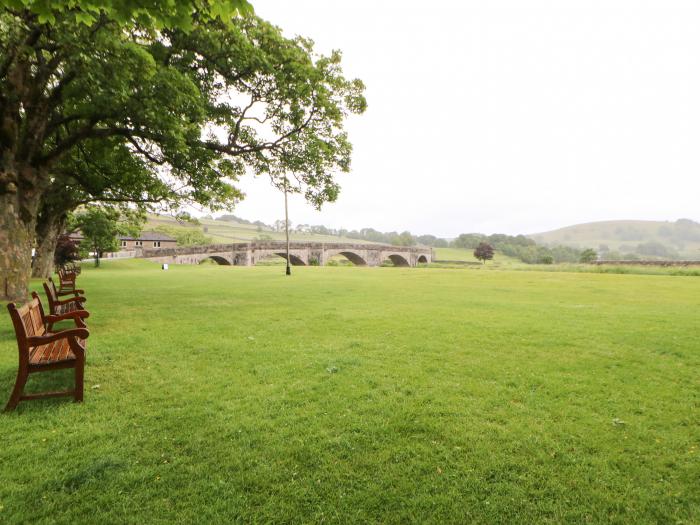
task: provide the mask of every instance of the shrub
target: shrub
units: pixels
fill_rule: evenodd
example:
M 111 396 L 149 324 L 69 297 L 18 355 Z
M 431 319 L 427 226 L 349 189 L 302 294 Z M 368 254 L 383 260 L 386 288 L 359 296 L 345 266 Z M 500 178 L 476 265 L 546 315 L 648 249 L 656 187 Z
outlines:
M 68 234 L 62 234 L 58 238 L 54 254 L 54 260 L 55 266 L 60 267 L 64 266 L 68 264 L 77 262 L 81 260 L 78 244 L 69 237 Z
M 594 250 L 589 248 L 585 250 L 581 253 L 580 260 L 581 263 L 591 263 L 597 260 L 597 254 Z

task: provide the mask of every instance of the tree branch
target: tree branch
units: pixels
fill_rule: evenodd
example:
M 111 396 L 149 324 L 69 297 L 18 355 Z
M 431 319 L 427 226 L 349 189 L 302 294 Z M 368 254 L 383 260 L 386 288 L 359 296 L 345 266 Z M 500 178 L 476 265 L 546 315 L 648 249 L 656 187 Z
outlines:
M 163 159 L 159 159 L 146 150 L 132 137 L 125 137 L 136 149 L 136 150 L 148 160 L 158 165 L 163 165 L 167 162 Z

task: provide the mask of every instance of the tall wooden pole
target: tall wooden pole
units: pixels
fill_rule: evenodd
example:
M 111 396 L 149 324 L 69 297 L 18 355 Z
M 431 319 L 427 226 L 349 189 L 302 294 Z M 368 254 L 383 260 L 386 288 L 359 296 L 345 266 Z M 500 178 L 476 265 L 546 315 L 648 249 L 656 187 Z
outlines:
M 287 179 L 285 176 L 284 183 L 285 209 L 285 221 L 286 243 L 286 275 L 291 275 L 290 260 L 290 249 L 289 228 L 288 209 L 287 186 Z

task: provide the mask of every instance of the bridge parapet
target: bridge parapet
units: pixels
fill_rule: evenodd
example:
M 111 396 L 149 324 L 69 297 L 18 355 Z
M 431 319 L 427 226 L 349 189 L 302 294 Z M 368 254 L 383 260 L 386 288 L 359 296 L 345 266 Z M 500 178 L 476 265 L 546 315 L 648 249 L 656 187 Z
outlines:
M 325 265 L 333 256 L 342 255 L 357 265 L 377 266 L 387 259 L 391 259 L 397 266 L 415 266 L 419 263 L 432 262 L 432 249 L 423 247 L 411 247 L 366 243 L 340 243 L 294 241 L 290 243 L 290 259 L 293 264 L 309 265 L 314 259 L 318 265 Z M 154 249 L 143 249 L 140 257 L 163 262 L 178 264 L 196 264 L 207 258 L 211 258 L 222 264 L 241 265 L 252 266 L 261 259 L 271 255 L 285 256 L 286 246 L 285 241 L 251 241 L 247 242 Z

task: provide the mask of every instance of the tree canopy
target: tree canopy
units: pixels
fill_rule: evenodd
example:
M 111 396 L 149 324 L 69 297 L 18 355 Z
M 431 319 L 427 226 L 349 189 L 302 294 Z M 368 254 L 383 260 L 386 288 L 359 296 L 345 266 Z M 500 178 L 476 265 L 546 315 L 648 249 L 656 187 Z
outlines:
M 474 250 L 473 254 L 476 259 L 480 260 L 484 263 L 488 260 L 492 260 L 494 256 L 494 248 L 490 244 L 485 242 L 480 242 Z
M 2 207 L 0 225 L 5 232 L 0 238 L 0 266 L 7 296 L 18 297 L 27 291 L 25 269 L 38 228 L 46 224 L 55 229 L 67 212 L 83 202 L 124 201 L 175 208 L 188 202 L 214 209 L 226 208 L 244 196 L 236 184 L 243 174 L 269 175 L 277 186 L 289 176 L 291 191 L 303 193 L 315 207 L 338 197 L 337 171 L 348 171 L 352 147 L 343 127 L 346 116 L 366 109 L 363 83 L 343 77 L 339 51 L 324 57 L 315 53 L 310 39 L 284 37 L 278 28 L 250 14 L 250 6 L 245 0 L 176 2 L 172 12 L 160 2 L 137 1 L 87 2 L 32 1 L 2 2 L 0 17 L 0 196 Z
M 155 28 L 174 27 L 187 30 L 192 27 L 194 13 L 205 18 L 218 18 L 225 21 L 238 14 L 252 13 L 253 9 L 250 3 L 245 0 L 197 0 L 164 2 L 160 0 L 0 0 L 0 7 L 16 11 L 26 10 L 36 16 L 39 22 L 53 24 L 61 17 L 72 16 L 75 21 L 87 25 L 93 24 L 99 18 L 105 16 L 124 25 L 137 21 L 142 25 Z

